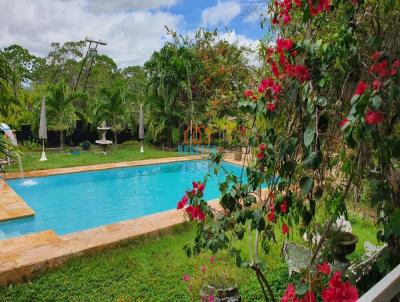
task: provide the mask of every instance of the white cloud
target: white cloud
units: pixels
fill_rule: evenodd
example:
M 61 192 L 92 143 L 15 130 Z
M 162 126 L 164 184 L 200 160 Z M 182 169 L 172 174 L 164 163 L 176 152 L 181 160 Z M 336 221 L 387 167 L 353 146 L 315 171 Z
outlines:
M 134 10 L 140 10 L 157 9 L 163 7 L 170 7 L 176 4 L 177 0 L 89 0 L 87 4 L 87 9 L 97 13 L 102 13 L 123 11 Z
M 203 10 L 202 15 L 202 26 L 215 26 L 221 24 L 227 26 L 234 18 L 240 14 L 241 10 L 240 3 L 233 1 L 226 1 L 224 2 L 218 1 L 217 5 Z
M 50 43 L 82 40 L 86 36 L 94 38 L 99 38 L 106 41 L 109 45 L 100 47 L 99 53 L 104 53 L 112 57 L 118 64 L 123 66 L 135 64 L 142 64 L 151 56 L 152 52 L 161 48 L 166 38 L 165 26 L 178 30 L 183 18 L 180 16 L 165 12 L 159 11 L 134 10 L 114 12 L 106 14 L 96 14 L 87 10 L 89 1 L 73 0 L 64 1 L 56 0 L 12 0 L 0 0 L 0 48 L 15 43 L 27 48 L 36 55 L 45 56 L 50 51 Z M 148 4 L 153 6 L 157 3 L 173 3 L 169 0 L 161 1 L 146 0 Z M 136 6 L 145 1 L 135 0 Z
M 246 53 L 246 56 L 249 61 L 249 64 L 253 66 L 258 66 L 262 65 L 258 57 L 258 50 L 260 46 L 260 41 L 258 40 L 254 40 L 250 39 L 243 35 L 238 34 L 233 30 L 234 31 L 229 31 L 222 34 L 220 34 L 220 39 L 228 42 L 234 44 L 232 43 L 237 43 L 238 45 L 247 47 L 250 51 Z

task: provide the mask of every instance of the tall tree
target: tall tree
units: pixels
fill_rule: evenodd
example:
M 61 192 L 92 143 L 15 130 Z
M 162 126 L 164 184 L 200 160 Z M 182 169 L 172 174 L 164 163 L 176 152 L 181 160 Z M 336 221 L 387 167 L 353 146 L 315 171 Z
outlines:
M 79 113 L 76 110 L 73 105 L 74 100 L 80 99 L 84 99 L 85 95 L 78 93 L 72 93 L 65 83 L 62 81 L 58 83 L 51 85 L 48 90 L 48 94 L 46 104 L 47 104 L 48 112 L 49 126 L 53 129 L 59 131 L 60 145 L 60 149 L 63 150 L 64 148 L 64 131 L 68 131 L 73 129 L 76 125 L 76 121 Z

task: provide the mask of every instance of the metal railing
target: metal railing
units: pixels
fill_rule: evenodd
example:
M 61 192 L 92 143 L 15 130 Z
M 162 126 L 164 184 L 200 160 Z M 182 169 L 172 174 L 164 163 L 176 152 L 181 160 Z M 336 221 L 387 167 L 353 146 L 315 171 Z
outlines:
M 399 265 L 394 269 L 382 279 L 358 300 L 358 302 L 388 302 L 392 300 L 397 295 L 400 302 L 400 265 Z

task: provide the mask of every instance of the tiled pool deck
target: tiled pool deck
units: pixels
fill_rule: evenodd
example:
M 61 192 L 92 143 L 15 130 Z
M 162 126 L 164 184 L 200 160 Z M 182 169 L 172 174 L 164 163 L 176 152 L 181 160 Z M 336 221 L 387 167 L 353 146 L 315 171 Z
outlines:
M 83 255 L 131 240 L 138 237 L 157 235 L 161 234 L 174 226 L 184 222 L 184 210 L 174 210 L 163 212 L 82 231 L 60 236 L 51 230 L 44 231 L 8 239 L 0 240 L 0 286 L 5 286 L 12 283 L 23 282 L 33 277 L 39 273 L 56 267 L 73 257 Z M 183 161 L 201 159 L 201 156 L 187 156 L 185 157 L 178 157 L 115 163 L 56 169 L 26 172 L 25 177 L 33 177 L 117 168 Z M 0 221 L 34 215 L 34 211 L 2 180 L 0 180 Z M 221 209 L 216 199 L 208 203 L 217 210 Z M 19 173 L 7 173 L 5 178 L 9 179 L 19 177 Z M 239 165 L 241 162 L 226 160 Z

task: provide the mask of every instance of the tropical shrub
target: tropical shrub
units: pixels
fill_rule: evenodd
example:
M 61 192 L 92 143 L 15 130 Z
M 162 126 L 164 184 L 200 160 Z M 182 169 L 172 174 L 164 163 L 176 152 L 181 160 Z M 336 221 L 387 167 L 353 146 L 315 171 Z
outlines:
M 196 254 L 204 250 L 218 251 L 227 249 L 238 265 L 252 269 L 256 274 L 266 301 L 276 299 L 267 280 L 268 265 L 264 263 L 261 252 L 268 253 L 272 244 L 276 243 L 278 232 L 287 238 L 294 230 L 306 236 L 308 248 L 312 251 L 308 267 L 298 284 L 289 286 L 281 301 L 337 301 L 345 292 L 348 301 L 356 301 L 358 295 L 356 289 L 338 273 L 327 273 L 327 264 L 317 263 L 317 254 L 330 255 L 328 234 L 339 216 L 348 216 L 347 204 L 351 199 L 350 190 L 366 180 L 371 188 L 373 205 L 378 211 L 379 223 L 378 238 L 389 245 L 380 261 L 381 269 L 387 271 L 400 262 L 400 191 L 399 150 L 400 138 L 395 130 L 398 126 L 400 110 L 400 72 L 399 49 L 391 47 L 392 31 L 385 35 L 367 22 L 372 14 L 374 23 L 389 29 L 388 20 L 398 18 L 399 4 L 394 1 L 296 0 L 271 1 L 269 12 L 277 38 L 273 46 L 264 48 L 265 62 L 262 76 L 256 85 L 248 87 L 243 94 L 243 99 L 239 104 L 243 125 L 253 157 L 240 176 L 229 174 L 220 184 L 220 202 L 224 215 L 216 215 L 203 198 L 203 192 L 207 186 L 207 177 L 200 183 L 195 182 L 178 204 L 178 208 L 184 208 L 190 220 L 196 221 L 198 228 L 194 242 L 184 246 L 188 255 Z M 248 256 L 233 246 L 232 241 L 243 239 L 246 233 L 249 240 Z M 219 174 L 223 157 L 222 152 L 212 157 L 211 173 Z M 371 36 L 367 42 L 362 34 L 366 32 Z M 268 190 L 263 195 L 262 188 L 266 186 Z M 233 140 L 230 148 L 234 147 L 237 140 Z M 247 183 L 243 177 L 246 172 Z

